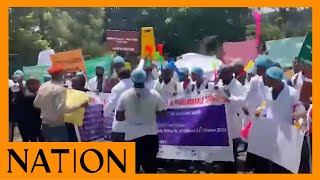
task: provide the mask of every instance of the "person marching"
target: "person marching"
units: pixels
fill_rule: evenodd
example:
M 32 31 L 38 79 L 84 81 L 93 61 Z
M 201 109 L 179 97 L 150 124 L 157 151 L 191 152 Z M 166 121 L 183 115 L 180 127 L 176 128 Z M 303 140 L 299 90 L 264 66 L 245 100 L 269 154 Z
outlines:
M 297 91 L 293 88 L 289 86 L 283 81 L 284 77 L 283 70 L 275 66 L 270 68 L 266 72 L 266 85 L 271 88 L 266 91 L 266 100 L 267 104 L 266 111 L 266 117 L 277 124 L 281 124 L 294 125 L 298 119 L 294 119 L 293 116 L 295 114 L 300 114 L 305 112 L 305 108 L 301 102 L 299 101 Z M 270 173 L 291 173 L 289 171 L 279 165 L 269 161 Z
M 120 80 L 120 81 L 117 85 L 112 88 L 111 93 L 108 104 L 105 106 L 104 111 L 104 116 L 107 117 L 113 114 L 111 113 L 115 111 L 116 111 L 118 101 L 122 93 L 128 89 L 132 88 L 133 84 L 130 78 L 131 68 L 130 66 L 128 66 L 121 68 L 118 72 L 118 76 Z M 125 124 L 122 122 L 116 120 L 116 116 L 114 116 L 114 120 L 112 125 L 111 140 L 114 142 L 124 142 L 125 140 Z
M 159 93 L 153 89 L 145 88 L 146 74 L 142 69 L 137 69 L 139 70 L 134 70 L 131 74 L 131 79 L 133 83 L 133 88 L 131 88 L 122 93 L 119 99 L 117 107 L 116 116 L 116 121 L 123 121 L 126 127 L 125 140 L 129 142 L 136 142 L 136 173 L 140 173 L 140 167 L 141 165 L 145 173 L 157 173 L 157 161 L 156 157 L 159 149 L 159 144 L 158 129 L 156 120 L 158 115 L 159 116 L 165 115 L 166 109 L 166 104 L 162 101 Z
M 82 107 L 86 107 L 88 104 L 87 102 L 78 107 L 68 108 L 66 106 L 66 93 L 67 89 L 63 85 L 63 78 L 64 70 L 63 66 L 57 65 L 48 69 L 48 73 L 52 76 L 51 80 L 43 84 L 40 88 L 34 101 L 34 107 L 41 109 L 42 127 L 43 134 L 46 141 L 51 142 L 68 142 L 69 138 L 67 128 L 64 121 L 64 113 L 70 113 Z

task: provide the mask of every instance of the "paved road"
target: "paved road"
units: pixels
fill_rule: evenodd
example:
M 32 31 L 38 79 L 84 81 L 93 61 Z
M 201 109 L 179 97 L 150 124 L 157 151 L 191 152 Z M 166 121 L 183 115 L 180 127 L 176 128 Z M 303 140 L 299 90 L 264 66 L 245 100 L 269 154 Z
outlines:
M 248 173 L 244 171 L 244 164 L 246 156 L 246 153 L 240 153 L 238 159 L 238 174 L 241 174 Z M 196 172 L 194 173 L 207 174 L 205 173 L 211 174 L 219 172 L 219 168 L 218 166 L 206 165 L 205 165 L 203 170 L 199 171 L 201 172 Z M 160 168 L 159 169 L 158 173 L 161 174 L 176 173 L 180 174 L 189 172 L 185 169 L 170 169 L 172 170 Z M 22 140 L 18 128 L 16 127 L 14 131 L 14 142 L 21 142 Z M 189 168 L 190 170 L 190 167 Z

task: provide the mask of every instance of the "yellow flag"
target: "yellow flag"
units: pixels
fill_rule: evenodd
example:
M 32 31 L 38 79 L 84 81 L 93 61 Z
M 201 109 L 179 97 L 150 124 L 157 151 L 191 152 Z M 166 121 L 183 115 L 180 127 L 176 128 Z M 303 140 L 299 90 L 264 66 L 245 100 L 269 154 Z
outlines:
M 244 71 L 246 71 L 246 72 L 250 69 L 255 65 L 254 61 L 250 60 L 246 67 L 245 66 Z
M 89 97 L 87 93 L 84 92 L 71 89 L 68 89 L 66 95 L 66 106 L 69 108 L 79 107 L 86 102 L 88 102 L 89 101 Z M 84 116 L 85 110 L 84 108 L 80 108 L 75 111 L 71 113 L 66 113 L 64 116 L 64 121 L 70 123 L 75 124 L 73 125 L 81 126 L 83 123 Z

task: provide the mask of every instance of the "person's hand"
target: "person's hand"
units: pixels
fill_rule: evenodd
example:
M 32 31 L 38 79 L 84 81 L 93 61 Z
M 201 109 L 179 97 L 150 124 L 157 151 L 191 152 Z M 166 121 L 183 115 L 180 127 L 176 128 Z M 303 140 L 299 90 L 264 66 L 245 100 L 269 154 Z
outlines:
M 305 112 L 303 113 L 297 114 L 299 113 L 293 113 L 292 115 L 293 119 L 297 120 L 298 119 L 302 118 L 306 118 L 307 112 Z
M 255 115 L 256 117 L 260 117 L 260 112 L 256 111 Z
M 89 104 L 89 102 L 87 102 L 83 103 L 80 107 L 82 108 L 86 108 Z
M 228 97 L 224 96 L 216 96 L 217 99 L 221 101 L 219 102 L 226 103 L 230 103 L 230 99 Z

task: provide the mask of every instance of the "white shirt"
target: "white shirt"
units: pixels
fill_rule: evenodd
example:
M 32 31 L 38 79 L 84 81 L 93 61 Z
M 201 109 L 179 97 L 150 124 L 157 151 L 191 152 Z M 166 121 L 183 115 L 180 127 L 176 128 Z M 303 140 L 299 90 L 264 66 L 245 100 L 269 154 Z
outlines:
M 111 115 L 114 110 L 116 110 L 117 106 L 118 100 L 123 92 L 128 89 L 134 86 L 131 80 L 132 79 L 122 79 L 124 80 L 120 80 L 120 81 L 117 85 L 113 87 L 111 91 L 111 95 L 109 99 L 109 101 L 104 110 L 104 116 L 106 117 Z M 124 128 L 124 123 L 122 122 L 116 121 L 116 120 L 114 115 L 114 120 L 112 126 L 112 131 L 115 132 L 125 132 Z
M 267 106 L 267 118 L 269 118 L 273 121 L 277 123 L 284 123 L 288 124 L 293 125 L 293 121 L 292 114 L 295 112 L 300 113 L 298 114 L 305 112 L 305 108 L 304 107 L 299 100 L 298 97 L 297 91 L 293 88 L 289 86 L 286 84 L 284 84 L 284 87 L 276 99 L 277 100 L 273 100 L 272 94 L 272 90 L 270 89 L 268 90 L 266 94 Z
M 128 141 L 141 137 L 148 135 L 158 135 L 158 129 L 156 119 L 156 112 L 166 110 L 166 106 L 161 99 L 160 94 L 156 91 L 152 89 L 151 90 L 146 88 L 140 89 L 131 88 L 123 93 L 120 97 L 118 103 L 117 110 L 125 112 L 125 118 L 124 122 L 126 127 L 125 136 L 125 140 Z M 139 97 L 136 95 L 139 94 Z
M 291 79 L 293 87 L 297 90 L 298 97 L 300 100 L 300 93 L 303 85 L 304 79 L 305 78 L 303 74 L 301 73 L 303 72 L 300 72 L 296 74 L 291 78 L 293 79 Z
M 230 130 L 231 138 L 233 139 L 240 138 L 240 132 L 241 134 L 243 116 L 242 113 L 242 109 L 245 96 L 245 90 L 241 83 L 238 80 L 234 79 L 223 89 L 228 90 L 229 90 L 230 94 L 230 98 L 232 99 L 230 103 L 226 104 L 226 115 L 228 123 L 228 127 Z

